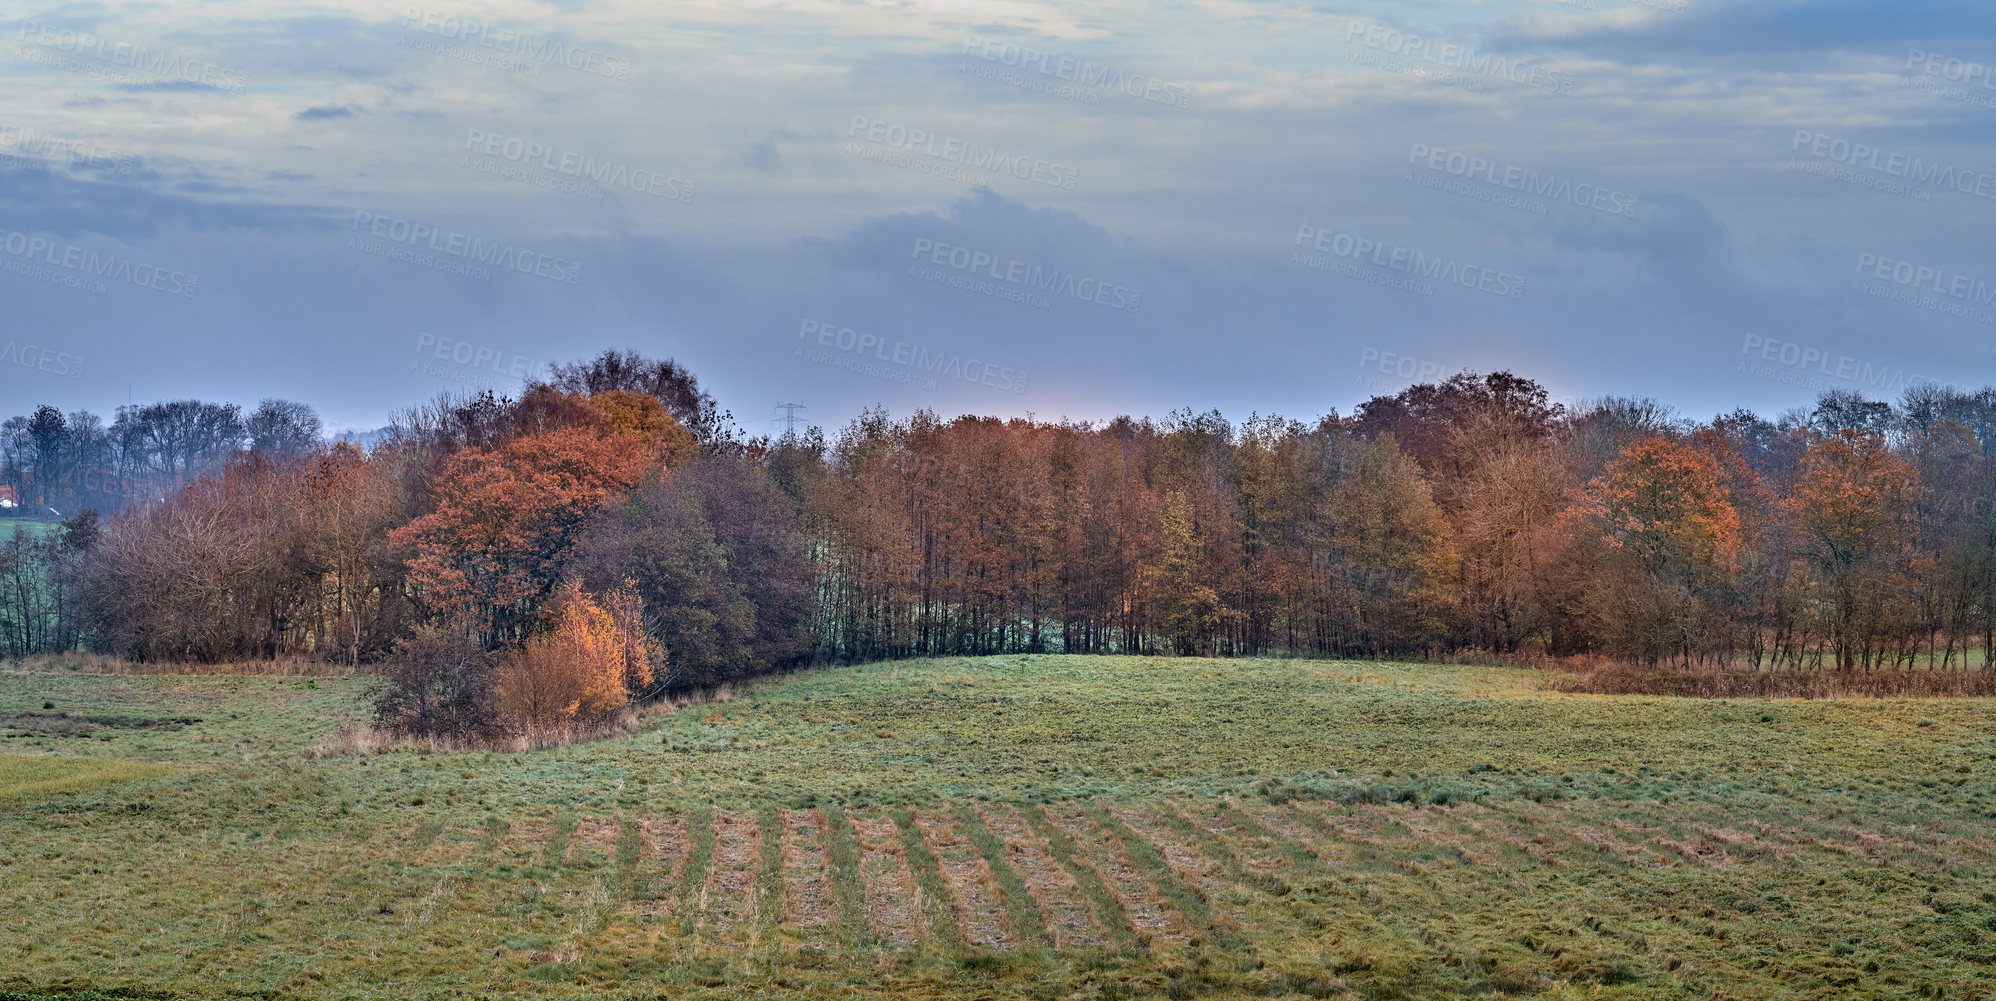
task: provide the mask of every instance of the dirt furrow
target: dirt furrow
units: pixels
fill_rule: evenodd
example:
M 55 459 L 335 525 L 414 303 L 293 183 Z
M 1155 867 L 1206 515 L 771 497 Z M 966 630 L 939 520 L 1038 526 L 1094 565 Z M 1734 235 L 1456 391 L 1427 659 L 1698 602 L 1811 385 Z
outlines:
M 911 814 L 924 839 L 935 856 L 941 875 L 955 898 L 955 922 L 964 941 L 979 949 L 1012 949 L 1018 946 L 1018 935 L 1011 926 L 998 888 L 984 859 L 973 844 L 959 832 L 953 818 L 946 813 L 915 811 Z
M 1086 856 L 1081 860 L 1092 865 L 1100 875 L 1104 884 L 1120 901 L 1131 924 L 1143 940 L 1160 940 L 1184 943 L 1191 937 L 1186 916 L 1163 897 L 1110 832 L 1104 830 L 1083 814 L 1079 806 L 1070 804 L 1046 809 L 1045 815 L 1071 837 Z
M 1367 827 L 1363 816 L 1357 812 L 1358 807 L 1350 807 L 1328 802 L 1313 806 L 1299 802 L 1295 808 L 1311 817 L 1335 832 L 1347 842 L 1372 848 L 1386 848 L 1391 838 Z
M 519 821 L 512 824 L 497 839 L 495 859 L 518 866 L 531 865 L 545 854 L 547 842 L 556 834 L 555 825 L 550 822 Z
M 1468 830 L 1493 842 L 1508 846 L 1530 860 L 1557 868 L 1564 868 L 1570 863 L 1565 857 L 1562 846 L 1554 844 L 1551 837 L 1542 833 L 1524 835 L 1512 832 L 1499 816 L 1483 820 L 1462 819 L 1461 824 Z
M 417 852 L 411 864 L 425 866 L 438 866 L 464 860 L 473 855 L 487 836 L 485 831 L 473 827 L 445 826 L 428 845 Z
M 1325 866 L 1336 868 L 1347 866 L 1354 860 L 1354 853 L 1348 846 L 1333 841 L 1301 820 L 1286 807 L 1269 807 L 1257 810 L 1244 810 L 1250 817 L 1281 836 L 1301 847 Z
M 672 913 L 673 898 L 686 852 L 686 844 L 683 815 L 664 818 L 650 818 L 640 821 L 640 828 L 645 844 L 641 856 L 641 874 L 636 882 L 637 913 L 644 918 L 660 918 Z
M 1171 825 L 1156 815 L 1128 807 L 1110 809 L 1110 814 L 1131 831 L 1155 847 L 1171 867 L 1181 882 L 1192 888 L 1207 901 L 1216 928 L 1239 929 L 1252 910 L 1236 895 L 1250 892 L 1230 879 L 1223 865 L 1209 856 L 1193 841 L 1173 829 Z
M 875 935 L 883 942 L 896 946 L 912 945 L 922 937 L 923 918 L 920 893 L 906 860 L 896 825 L 888 818 L 862 819 L 856 815 L 850 818 L 860 847 L 868 919 Z
M 752 813 L 730 813 L 717 810 L 714 815 L 715 851 L 703 895 L 706 903 L 705 927 L 700 938 L 730 939 L 742 930 L 752 928 L 756 914 L 756 898 L 761 865 L 759 832 L 756 815 Z
M 1403 808 L 1396 811 L 1396 820 L 1421 839 L 1443 847 L 1471 865 L 1487 868 L 1501 868 L 1506 861 L 1501 851 L 1497 850 L 1481 837 L 1467 833 L 1452 822 L 1450 813 L 1431 809 L 1423 811 Z
M 1581 826 L 1569 828 L 1569 835 L 1577 840 L 1626 863 L 1652 868 L 1666 867 L 1669 863 L 1646 850 L 1642 845 L 1629 843 L 1612 833 Z
M 1815 816 L 1807 812 L 1791 809 L 1777 808 L 1771 811 L 1806 826 L 1828 833 L 1834 837 L 1818 837 L 1818 843 L 1845 854 L 1874 861 L 1895 863 L 1912 868 L 1945 868 L 1962 864 L 1963 857 L 1958 854 L 1892 834 L 1856 826 L 1835 818 Z
M 1713 818 L 1714 823 L 1705 823 L 1706 818 L 1698 812 L 1663 808 L 1656 804 L 1632 803 L 1624 806 L 1608 824 L 1622 839 L 1642 847 L 1657 859 L 1644 864 L 1661 867 L 1691 863 L 1722 867 L 1761 864 L 1795 854 L 1798 847 L 1780 840 L 1722 825 L 1738 822 L 1733 818 Z
M 1295 864 L 1283 856 L 1268 839 L 1243 830 L 1209 808 L 1193 807 L 1181 812 L 1184 818 L 1228 846 L 1240 863 L 1261 880 L 1284 883 L 1291 881 L 1295 875 Z
M 834 937 L 836 918 L 822 823 L 815 811 L 787 811 L 781 813 L 784 890 L 783 922 L 798 936 L 803 948 L 830 949 Z
M 615 859 L 619 834 L 619 822 L 616 818 L 588 817 L 579 819 L 568 849 L 568 863 L 572 865 L 603 865 Z
M 1020 874 L 1057 949 L 1094 948 L 1107 944 L 1106 934 L 1081 889 L 1050 853 L 1044 841 L 1034 834 L 1028 824 L 1009 808 L 993 805 L 978 810 L 991 833 L 1005 843 L 1008 863 Z

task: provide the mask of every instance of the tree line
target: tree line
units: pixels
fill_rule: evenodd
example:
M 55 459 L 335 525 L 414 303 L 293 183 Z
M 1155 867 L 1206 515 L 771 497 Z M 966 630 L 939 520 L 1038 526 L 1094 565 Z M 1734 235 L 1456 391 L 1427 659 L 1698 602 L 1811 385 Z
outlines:
M 817 637 L 826 656 L 848 658 L 1046 651 L 1239 655 L 1607 657 L 1639 665 L 1766 670 L 1990 667 L 1996 646 L 1996 394 L 1919 387 L 1895 407 L 1838 391 L 1772 422 L 1742 410 L 1702 423 L 1679 420 L 1654 402 L 1606 399 L 1567 409 L 1531 381 L 1500 372 L 1415 386 L 1310 424 L 1257 416 L 1235 427 L 1214 412 L 1090 425 L 866 414 L 832 442 L 798 441 L 774 457 L 818 551 Z
M 310 408 L 273 399 L 251 413 L 196 401 L 121 408 L 113 425 L 46 407 L 5 423 L 0 473 L 25 501 L 82 509 L 59 532 L 15 536 L 0 552 L 0 650 L 13 654 L 87 647 L 136 659 L 320 658 L 384 666 L 384 717 L 408 731 L 552 730 L 614 715 L 635 698 L 706 687 L 815 662 L 1023 652 L 1400 657 L 1604 658 L 1662 669 L 1862 672 L 1996 667 L 1996 392 L 1917 386 L 1891 404 L 1840 391 L 1772 420 L 1741 410 L 1698 423 L 1647 400 L 1605 399 L 1564 407 L 1528 378 L 1464 373 L 1307 422 L 1257 416 L 1235 425 L 1216 412 L 1079 423 L 867 411 L 837 433 L 743 436 L 680 365 L 617 351 L 554 370 L 516 398 L 446 396 L 400 415 L 373 447 L 322 443 Z
M 18 504 L 30 511 L 57 515 L 89 509 L 108 512 L 138 501 L 155 502 L 215 469 L 245 449 L 268 456 L 291 457 L 310 451 L 321 443 L 322 423 L 311 407 L 291 401 L 268 398 L 247 415 L 239 405 L 211 403 L 192 399 L 119 407 L 111 424 L 86 409 L 66 414 L 54 406 L 42 405 L 31 414 L 13 416 L 0 423 L 0 485 L 10 486 Z

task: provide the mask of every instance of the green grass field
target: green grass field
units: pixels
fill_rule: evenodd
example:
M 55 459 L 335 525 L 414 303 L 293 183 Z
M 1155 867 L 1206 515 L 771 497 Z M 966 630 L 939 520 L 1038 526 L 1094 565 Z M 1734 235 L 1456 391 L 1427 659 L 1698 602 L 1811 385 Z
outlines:
M 171 774 L 170 768 L 133 761 L 108 761 L 79 757 L 42 755 L 0 755 L 0 803 L 15 799 L 38 798 L 59 792 L 73 792 L 100 785 Z
M 1136 997 L 1962 998 L 1996 993 L 1996 705 L 1988 701 L 1706 701 L 1552 694 L 1525 670 L 1359 663 L 1015 656 L 818 670 L 664 716 L 619 739 L 529 754 L 313 755 L 360 709 L 364 680 L 0 673 L 0 993 L 288 998 L 637 997 L 1053 998 Z

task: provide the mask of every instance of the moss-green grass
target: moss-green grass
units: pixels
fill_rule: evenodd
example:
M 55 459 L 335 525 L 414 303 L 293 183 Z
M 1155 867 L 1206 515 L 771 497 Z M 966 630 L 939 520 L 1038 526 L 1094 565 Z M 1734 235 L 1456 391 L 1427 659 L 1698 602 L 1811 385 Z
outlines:
M 75 793 L 99 786 L 171 774 L 172 768 L 140 762 L 64 756 L 49 754 L 0 754 L 0 802 L 38 798 L 60 793 Z
M 17 527 L 31 537 L 38 537 L 58 533 L 63 529 L 59 522 L 25 519 L 8 518 L 0 520 L 0 535 L 11 536 Z
M 184 726 L 6 738 L 0 756 L 0 990 L 44 994 L 92 990 L 198 998 L 701 996 L 990 997 L 1971 997 L 1996 992 L 1996 703 L 1987 700 L 1711 701 L 1553 694 L 1532 671 L 1344 662 L 1011 656 L 876 664 L 807 672 L 651 721 L 618 739 L 531 753 L 315 755 L 361 707 L 365 680 L 0 673 L 0 711 L 200 719 Z M 758 909 L 758 934 L 711 941 L 695 933 L 714 852 L 713 810 L 776 828 L 776 811 L 821 810 L 827 821 L 828 911 L 839 919 L 835 951 L 790 950 L 768 907 Z M 922 897 L 919 945 L 901 949 L 869 929 L 848 816 L 907 820 L 909 809 L 952 819 L 992 864 L 991 899 L 1029 947 L 1001 956 L 961 948 L 936 860 L 903 824 L 901 847 Z M 1006 812 L 1069 866 L 1106 946 L 1050 950 L 1020 860 L 994 833 L 965 823 L 980 810 Z M 1100 860 L 1118 852 L 1147 873 L 1122 877 L 1195 927 L 1192 945 L 1140 947 Z M 779 857 L 767 843 L 745 885 L 771 906 L 785 895 Z M 676 818 L 691 846 L 645 842 L 638 819 Z M 1071 833 L 1076 802 L 1108 842 L 1108 855 Z

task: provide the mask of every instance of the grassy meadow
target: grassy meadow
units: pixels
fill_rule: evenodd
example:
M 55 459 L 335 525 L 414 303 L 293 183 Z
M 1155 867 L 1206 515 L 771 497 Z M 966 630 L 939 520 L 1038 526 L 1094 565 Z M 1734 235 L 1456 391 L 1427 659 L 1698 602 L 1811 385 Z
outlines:
M 361 719 L 365 679 L 0 672 L 0 998 L 94 992 L 180 998 L 565 998 L 569 997 L 1118 998 L 1166 997 L 1969 998 L 1996 994 L 1996 703 L 1989 700 L 1699 700 L 1553 693 L 1529 670 L 1346 662 L 1011 656 L 887 663 L 812 671 L 653 717 L 617 739 L 531 753 L 327 754 L 342 721 Z
M 9 518 L 0 518 L 0 534 L 11 536 L 17 528 L 31 537 L 38 537 L 62 531 L 59 522 L 40 520 Z

